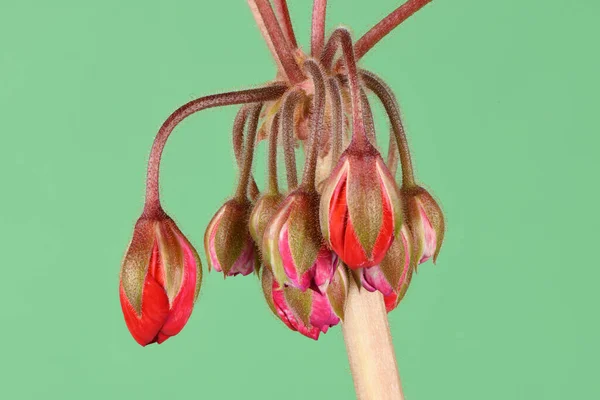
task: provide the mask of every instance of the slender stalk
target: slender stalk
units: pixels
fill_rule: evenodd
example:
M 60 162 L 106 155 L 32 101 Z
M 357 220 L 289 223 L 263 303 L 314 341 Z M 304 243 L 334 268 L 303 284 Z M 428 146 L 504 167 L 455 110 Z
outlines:
M 391 174 L 395 177 L 397 172 L 398 162 L 398 150 L 397 145 L 396 138 L 393 127 L 390 126 L 390 130 L 387 161 L 386 163 L 389 170 Z
M 373 146 L 377 146 L 376 139 L 375 126 L 372 111 L 369 100 L 365 91 L 361 87 L 361 99 L 363 106 L 363 115 L 366 133 Z
M 298 46 L 292 23 L 287 4 L 287 0 L 274 0 L 275 9 L 280 25 L 282 26 L 283 32 L 290 45 L 295 50 Z
M 354 47 L 357 61 L 361 58 L 382 39 L 405 20 L 432 0 L 408 0 L 373 27 L 356 42 Z
M 335 54 L 338 47 L 341 47 L 346 67 L 350 90 L 350 94 L 352 103 L 352 125 L 353 129 L 352 140 L 350 145 L 363 150 L 371 146 L 366 135 L 363 119 L 363 112 L 357 68 L 350 32 L 344 28 L 339 28 L 334 31 L 325 47 L 321 61 L 326 69 L 330 69 Z
M 381 293 L 377 292 L 371 293 L 365 290 L 359 290 L 354 280 L 350 279 L 350 286 L 345 308 L 345 317 L 342 328 L 357 398 L 359 400 L 403 400 L 404 397 L 400 381 L 398 369 L 384 302 Z
M 280 128 L 279 118 L 281 114 L 277 113 L 274 117 L 271 126 L 271 130 L 269 138 L 268 163 L 268 190 L 269 194 L 275 195 L 279 193 L 278 181 L 277 176 L 277 145 Z
M 387 113 L 395 136 L 399 152 L 402 171 L 402 185 L 409 187 L 415 185 L 414 172 L 409 148 L 396 99 L 391 90 L 380 78 L 368 71 L 361 70 L 361 76 L 364 83 L 381 101 Z
M 341 92 L 337 78 L 332 77 L 328 79 L 329 91 L 331 97 L 332 111 L 332 120 L 333 124 L 331 131 L 332 139 L 331 137 L 332 155 L 332 167 L 333 167 L 341 155 L 343 138 L 343 132 L 344 118 L 342 104 Z
M 297 104 L 303 99 L 304 95 L 302 90 L 297 88 L 288 92 L 285 96 L 282 102 L 280 120 L 280 130 L 284 146 L 284 150 L 288 189 L 289 190 L 295 189 L 298 185 L 294 145 L 295 141 L 294 129 L 295 125 L 295 112 Z
M 317 62 L 311 59 L 307 59 L 304 64 L 305 70 L 312 79 L 314 86 L 314 92 L 312 112 L 311 130 L 309 138 L 307 158 L 306 158 L 302 184 L 304 188 L 311 191 L 316 190 L 315 184 L 316 174 L 316 168 L 318 157 L 318 153 L 325 109 L 326 94 L 326 90 L 324 74 Z
M 326 16 L 327 0 L 314 0 L 313 5 L 312 25 L 311 38 L 311 53 L 313 57 L 320 57 L 323 50 L 324 43 L 325 39 L 325 28 Z
M 244 130 L 248 117 L 248 113 L 250 106 L 246 105 L 241 107 L 234 120 L 232 137 L 233 143 L 234 155 L 239 169 L 241 170 L 243 161 L 243 148 Z M 259 190 L 253 177 L 251 176 L 249 191 L 250 198 L 254 200 L 259 195 Z
M 260 114 L 263 104 L 259 103 L 260 104 L 253 105 L 248 112 L 249 116 L 248 133 L 245 146 L 244 147 L 244 153 L 243 164 L 240 173 L 240 177 L 236 193 L 236 197 L 241 203 L 247 199 L 248 187 L 251 175 L 254 152 Z
M 252 11 L 256 21 L 280 68 L 280 72 L 282 72 L 292 84 L 298 83 L 304 79 L 302 72 L 296 61 L 294 54 L 282 31 L 272 8 L 268 0 L 247 0 Z
M 188 102 L 170 115 L 160 128 L 155 138 L 151 151 L 148 164 L 146 188 L 146 199 L 144 209 L 144 215 L 149 216 L 161 214 L 162 210 L 160 203 L 159 188 L 159 173 L 161 157 L 164 147 L 168 138 L 176 126 L 183 120 L 189 116 L 199 111 L 210 108 L 229 105 L 268 101 L 276 99 L 282 95 L 288 87 L 285 85 L 272 85 L 260 88 L 212 95 L 204 97 Z

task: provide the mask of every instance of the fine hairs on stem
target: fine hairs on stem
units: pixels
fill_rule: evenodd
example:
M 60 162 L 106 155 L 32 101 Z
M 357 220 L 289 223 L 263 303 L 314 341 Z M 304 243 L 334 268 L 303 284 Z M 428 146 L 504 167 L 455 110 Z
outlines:
M 328 80 L 328 86 L 332 107 L 332 117 L 333 122 L 331 132 L 332 137 L 331 142 L 332 150 L 332 165 L 335 165 L 341 154 L 344 128 L 344 118 L 341 92 L 337 78 L 331 77 Z
M 288 86 L 285 85 L 272 85 L 259 88 L 219 94 L 207 96 L 188 102 L 170 115 L 160 128 L 155 138 L 151 151 L 148 164 L 146 186 L 146 199 L 144 209 L 144 215 L 148 217 L 162 215 L 163 213 L 160 203 L 159 184 L 159 173 L 161 156 L 165 145 L 170 135 L 176 126 L 183 120 L 194 113 L 210 108 L 229 105 L 268 101 L 276 99 L 283 95 Z
M 295 120 L 294 116 L 297 105 L 305 98 L 302 90 L 297 88 L 286 94 L 282 102 L 280 121 L 280 130 L 282 137 L 284 149 L 285 160 L 288 188 L 290 191 L 294 189 L 298 186 L 298 180 L 297 175 L 294 144 L 295 140 L 294 127 L 295 129 Z
M 268 161 L 268 190 L 269 194 L 277 195 L 279 191 L 277 176 L 277 147 L 279 134 L 280 130 L 280 126 L 279 121 L 280 115 L 278 112 L 274 117 L 271 125 L 271 129 L 269 138 Z
M 240 171 L 240 178 L 235 197 L 242 202 L 247 200 L 248 184 L 251 176 L 253 159 L 260 114 L 263 104 L 259 103 L 251 106 L 248 112 L 248 117 L 249 121 L 248 128 L 248 132 L 244 149 L 243 165 Z
M 239 169 L 241 170 L 243 161 L 243 148 L 244 130 L 248 117 L 249 105 L 245 105 L 240 108 L 234 120 L 232 139 L 235 158 Z M 259 194 L 259 189 L 252 175 L 250 181 L 249 193 L 250 199 L 255 199 Z

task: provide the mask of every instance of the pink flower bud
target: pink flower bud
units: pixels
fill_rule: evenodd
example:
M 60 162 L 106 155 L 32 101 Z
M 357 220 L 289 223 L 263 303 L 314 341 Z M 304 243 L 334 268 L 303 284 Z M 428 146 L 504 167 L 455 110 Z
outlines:
M 361 272 L 361 281 L 363 288 L 371 292 L 378 291 L 384 295 L 388 312 L 395 307 L 400 300 L 398 294 L 407 288 L 412 276 L 413 266 L 411 263 L 411 233 L 404 224 L 400 233 L 393 242 L 385 257 L 382 261 L 380 265 L 362 269 Z M 387 303 L 389 303 L 394 306 L 390 309 Z
M 132 240 L 128 248 L 123 261 L 120 276 L 120 300 L 127 327 L 136 341 L 143 346 L 156 342 L 161 343 L 180 332 L 189 318 L 200 289 L 202 274 L 200 259 L 196 251 L 169 217 L 165 216 L 156 219 L 140 218 L 136 223 Z
M 263 257 L 268 267 L 272 269 L 276 279 L 280 285 L 287 284 L 304 291 L 310 287 L 320 290 L 325 290 L 333 275 L 338 262 L 337 256 L 326 247 L 321 237 L 318 227 L 318 199 L 316 194 L 298 190 L 288 195 L 267 226 L 263 238 Z
M 415 235 L 416 245 L 416 255 L 419 264 L 424 262 L 433 256 L 434 263 L 435 263 L 443 241 L 445 230 L 444 216 L 440 207 L 430 194 L 424 189 L 415 185 L 414 187 L 403 187 L 401 191 L 405 205 L 408 225 Z
M 348 279 L 344 268 L 340 267 L 336 271 L 325 293 L 312 290 L 303 292 L 296 288 L 284 285 L 282 289 L 274 278 L 269 269 L 265 268 L 263 272 L 262 281 L 263 292 L 272 312 L 282 320 L 291 330 L 299 332 L 305 336 L 317 340 L 321 332 L 326 333 L 330 327 L 337 325 L 343 317 L 345 302 L 348 290 Z
M 209 263 L 209 271 L 212 267 L 218 272 L 223 272 L 225 276 L 235 276 L 239 274 L 246 276 L 259 267 L 256 249 L 248 230 L 248 219 L 250 203 L 241 203 L 233 198 L 225 203 L 213 217 L 206 230 L 204 239 L 205 249 Z
M 382 261 L 392 242 L 400 229 L 402 221 L 401 203 L 395 182 L 380 155 L 373 148 L 373 152 L 357 154 L 348 150 L 343 154 L 337 166 L 325 184 L 321 198 L 320 217 L 322 234 L 331 247 L 348 267 L 355 269 L 374 266 Z

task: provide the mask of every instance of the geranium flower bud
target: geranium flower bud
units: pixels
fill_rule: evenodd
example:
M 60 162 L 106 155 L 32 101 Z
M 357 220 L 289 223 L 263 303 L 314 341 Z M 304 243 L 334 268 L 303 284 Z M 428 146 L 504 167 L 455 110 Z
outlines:
M 404 224 L 400 234 L 396 237 L 386 255 L 380 264 L 376 266 L 361 269 L 361 281 L 362 287 L 371 292 L 378 291 L 382 293 L 385 297 L 392 297 L 401 291 L 406 286 L 408 286 L 408 281 L 412 275 L 413 264 L 411 266 L 411 245 L 410 240 L 411 236 L 407 227 Z
M 179 333 L 189 318 L 200 289 L 202 274 L 200 259 L 196 251 L 170 218 L 166 216 L 153 219 L 142 217 L 136 223 L 132 240 L 128 248 L 123 261 L 120 276 L 120 300 L 127 327 L 136 341 L 143 346 L 156 342 L 160 344 L 170 337 Z
M 265 230 L 269 222 L 277 211 L 279 206 L 283 200 L 285 196 L 278 194 L 266 194 L 260 197 L 256 202 L 250 215 L 249 230 L 253 239 L 257 245 L 261 245 Z
M 321 237 L 318 227 L 318 199 L 315 193 L 298 190 L 288 195 L 266 228 L 263 239 L 263 256 L 267 264 L 272 270 L 277 280 L 281 285 L 285 283 L 304 291 L 311 287 L 324 290 L 331 279 L 337 265 L 338 259 L 325 245 Z
M 325 294 L 311 289 L 303 292 L 296 288 L 284 285 L 282 289 L 273 277 L 269 269 L 265 268 L 263 272 L 262 281 L 263 292 L 266 300 L 273 313 L 281 319 L 291 330 L 299 332 L 305 336 L 317 340 L 321 332 L 326 333 L 330 327 L 337 325 L 343 318 L 346 298 L 348 290 L 348 279 L 342 266 L 336 270 Z
M 401 191 L 405 205 L 408 225 L 415 235 L 417 260 L 419 264 L 424 262 L 433 256 L 433 261 L 435 263 L 443 241 L 445 230 L 444 216 L 440 207 L 430 194 L 424 188 L 417 186 L 409 186 L 407 187 L 402 187 Z
M 347 266 L 353 269 L 375 266 L 381 262 L 401 227 L 402 221 L 401 203 L 395 181 L 379 154 L 374 148 L 368 152 L 352 152 L 350 148 L 345 151 L 336 167 L 324 186 L 320 208 L 320 218 L 322 234 L 332 248 Z
M 219 272 L 223 272 L 225 276 L 235 276 L 239 274 L 246 276 L 259 267 L 256 249 L 248 230 L 248 219 L 250 203 L 232 199 L 225 203 L 213 217 L 207 228 L 204 239 L 205 249 L 209 263 L 209 271 L 211 267 Z

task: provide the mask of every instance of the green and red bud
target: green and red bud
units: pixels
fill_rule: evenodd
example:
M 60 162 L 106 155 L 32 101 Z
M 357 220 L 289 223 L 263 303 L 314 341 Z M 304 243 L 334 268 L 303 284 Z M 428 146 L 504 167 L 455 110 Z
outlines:
M 369 152 L 356 153 L 349 149 L 342 156 L 338 164 L 325 184 L 322 194 L 320 208 L 320 219 L 322 234 L 332 250 L 336 252 L 345 264 L 352 269 L 356 269 L 375 266 L 381 262 L 401 227 L 402 221 L 402 212 L 400 199 L 395 181 L 378 152 L 374 148 Z
M 150 218 L 143 216 L 136 223 L 132 240 L 127 250 L 121 267 L 119 293 L 122 309 L 128 329 L 136 341 L 143 346 L 156 342 L 160 344 L 170 337 L 178 334 L 183 328 L 190 316 L 201 285 L 202 272 L 200 259 L 196 251 L 171 219 L 164 214 L 158 217 Z
M 401 191 L 407 218 L 407 223 L 414 235 L 416 242 L 415 244 L 418 263 L 422 263 L 433 257 L 434 264 L 437 259 L 443 241 L 445 230 L 445 223 L 443 213 L 439 205 L 429 193 L 421 187 L 417 186 L 401 187 Z
M 248 219 L 250 211 L 250 201 L 243 202 L 233 199 L 225 203 L 214 216 L 209 224 L 205 233 L 204 243 L 210 269 L 212 268 L 219 272 L 222 272 L 225 276 L 248 275 L 258 269 L 259 265 L 256 249 L 248 229 Z

